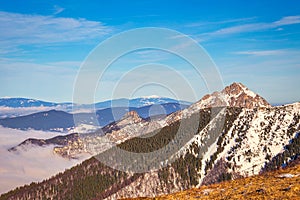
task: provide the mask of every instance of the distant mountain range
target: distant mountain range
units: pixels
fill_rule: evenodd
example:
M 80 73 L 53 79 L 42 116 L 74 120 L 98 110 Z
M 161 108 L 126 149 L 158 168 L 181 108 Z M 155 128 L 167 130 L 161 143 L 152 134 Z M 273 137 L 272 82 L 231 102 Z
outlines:
M 39 100 L 23 98 L 0 98 L 0 118 L 13 117 L 27 115 L 43 111 L 56 110 L 64 111 L 70 113 L 91 112 L 94 110 L 100 110 L 115 107 L 130 107 L 139 108 L 151 105 L 156 105 L 167 104 L 171 103 L 183 105 L 189 105 L 192 103 L 185 101 L 177 100 L 170 98 L 160 97 L 154 96 L 145 97 L 132 99 L 126 99 L 124 98 L 111 100 L 100 102 L 93 104 L 76 104 L 68 102 L 64 103 L 60 103 L 48 102 Z
M 0 98 L 0 106 L 7 107 L 17 108 L 22 107 L 42 107 L 40 106 L 49 107 L 55 107 L 59 105 L 68 105 L 72 103 L 61 103 L 61 104 L 50 102 L 43 101 L 39 100 L 23 98 Z
M 23 116 L 8 118 L 0 119 L 0 125 L 5 127 L 24 130 L 31 129 L 47 131 L 52 131 L 65 132 L 75 128 L 79 125 L 86 125 L 90 126 L 93 130 L 98 127 L 99 128 L 107 125 L 112 122 L 120 120 L 127 112 L 132 111 L 136 111 L 138 115 L 145 119 L 151 117 L 163 115 L 168 115 L 179 110 L 182 110 L 188 106 L 184 104 L 172 103 L 165 103 L 152 105 L 148 102 L 138 103 L 136 98 L 133 103 L 135 105 L 147 105 L 143 107 L 118 107 L 108 108 L 97 110 L 95 114 L 93 113 L 81 113 L 71 114 L 64 111 L 56 110 L 45 111 Z M 151 103 L 166 102 L 165 101 L 151 101 Z M 75 125 L 74 118 L 76 118 L 78 124 Z M 87 132 L 90 130 L 86 130 Z
M 96 109 L 101 109 L 115 107 L 137 107 L 135 108 L 143 107 L 149 105 L 159 104 L 174 103 L 182 104 L 186 105 L 190 105 L 191 103 L 187 101 L 177 100 L 170 98 L 154 96 L 150 96 L 148 97 L 144 97 L 131 99 L 127 99 L 125 98 L 109 100 L 92 104 L 76 104 L 68 102 L 64 103 L 60 103 L 48 102 L 34 99 L 20 98 L 0 98 L 0 107 L 22 108 L 29 107 L 56 107 L 61 106 L 61 108 L 74 106 L 80 108 L 92 108 L 95 106 Z
M 57 154 L 67 158 L 73 158 L 83 152 L 87 152 L 100 158 L 114 161 L 114 166 L 122 166 L 126 165 L 124 169 L 133 168 L 142 162 L 148 167 L 148 171 L 140 173 L 135 173 L 117 170 L 103 164 L 93 157 L 68 170 L 40 183 L 33 183 L 2 195 L 0 199 L 115 199 L 131 197 L 147 196 L 152 197 L 164 194 L 176 192 L 206 184 L 244 177 L 279 168 L 300 156 L 300 102 L 282 106 L 271 106 L 265 99 L 251 91 L 241 83 L 233 83 L 222 90 L 205 96 L 197 102 L 184 109 L 162 117 L 158 117 L 152 120 L 141 118 L 137 111 L 131 111 L 119 120 L 109 124 L 99 131 L 74 137 L 68 142 L 61 142 L 52 150 Z M 58 143 L 57 138 L 53 138 L 53 142 L 40 140 L 28 140 L 20 144 L 16 149 L 26 148 L 27 144 L 45 145 Z M 157 151 L 171 144 L 165 151 L 166 155 L 160 154 L 150 159 L 144 156 L 148 153 Z M 140 154 L 141 160 L 125 158 L 119 153 L 118 149 L 124 150 L 132 155 Z M 152 163 L 157 163 L 158 169 L 153 167 Z M 102 143 L 98 141 L 109 141 L 112 143 Z

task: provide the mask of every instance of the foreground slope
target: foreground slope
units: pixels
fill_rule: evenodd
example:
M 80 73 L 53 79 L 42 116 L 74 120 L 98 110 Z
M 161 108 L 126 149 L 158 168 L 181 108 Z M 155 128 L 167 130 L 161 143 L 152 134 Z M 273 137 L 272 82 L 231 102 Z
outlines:
M 125 200 L 137 200 L 141 199 L 146 200 L 172 200 L 201 199 L 269 199 L 300 199 L 300 159 L 297 164 L 294 166 L 258 175 L 231 181 L 222 182 L 222 183 L 205 186 L 198 188 L 194 188 L 187 190 L 171 194 L 161 196 L 153 198 L 149 198 L 143 197 Z

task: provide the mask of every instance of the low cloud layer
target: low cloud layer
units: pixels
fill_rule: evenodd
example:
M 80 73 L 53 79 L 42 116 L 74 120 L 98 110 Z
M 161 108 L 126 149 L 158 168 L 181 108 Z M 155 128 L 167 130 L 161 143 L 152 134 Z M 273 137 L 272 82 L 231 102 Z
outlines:
M 19 116 L 32 114 L 37 112 L 48 111 L 54 109 L 58 109 L 60 108 L 54 107 L 46 107 L 42 106 L 38 107 L 20 107 L 16 108 L 10 107 L 0 106 L 0 118 L 10 117 L 14 117 Z
M 7 151 L 7 149 L 18 144 L 28 138 L 49 138 L 57 135 L 57 133 L 44 132 L 40 131 L 24 131 L 16 130 L 0 127 L 0 194 L 8 191 L 17 187 L 25 184 L 29 184 L 34 181 L 41 181 L 54 175 L 81 162 L 88 157 L 88 155 L 84 156 L 77 160 L 71 160 L 65 159 L 54 154 L 52 151 L 53 146 L 43 147 L 32 147 L 22 151 L 15 152 L 11 152 Z

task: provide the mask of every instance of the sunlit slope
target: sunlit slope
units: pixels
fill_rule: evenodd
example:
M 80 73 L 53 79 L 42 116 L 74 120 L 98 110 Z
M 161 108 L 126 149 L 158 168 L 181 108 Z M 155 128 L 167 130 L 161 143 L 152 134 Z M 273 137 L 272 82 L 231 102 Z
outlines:
M 292 200 L 300 199 L 300 163 L 298 160 L 298 164 L 294 166 L 259 175 L 249 177 L 220 183 L 207 186 L 203 186 L 199 188 L 195 188 L 176 193 L 161 196 L 153 198 L 135 198 L 138 199 L 154 199 L 161 200 L 159 199 L 175 200 L 180 199 L 184 200 L 189 199 L 294 199 Z

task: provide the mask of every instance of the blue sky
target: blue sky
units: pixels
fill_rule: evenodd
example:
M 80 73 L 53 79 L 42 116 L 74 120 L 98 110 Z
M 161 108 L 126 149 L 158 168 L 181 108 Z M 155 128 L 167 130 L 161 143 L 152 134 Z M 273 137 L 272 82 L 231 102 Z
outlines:
M 20 96 L 60 102 L 72 100 L 74 82 L 81 64 L 89 53 L 101 42 L 115 34 L 134 28 L 151 27 L 160 27 L 173 29 L 191 37 L 204 47 L 216 64 L 223 80 L 225 85 L 235 82 L 242 82 L 252 90 L 260 94 L 272 103 L 282 103 L 300 101 L 300 92 L 298 81 L 300 73 L 300 1 L 250 1 L 246 2 L 238 1 L 147 1 L 143 0 L 121 1 L 74 1 L 26 0 L 8 1 L 0 0 L 0 96 Z M 95 95 L 97 101 L 111 98 L 111 83 L 116 81 L 132 67 L 153 62 L 171 66 L 175 68 L 191 80 L 198 80 L 188 71 L 189 66 L 175 57 L 166 53 L 154 51 L 144 51 L 144 53 L 134 53 L 115 63 L 110 70 Z M 155 94 L 172 97 L 171 93 L 162 88 L 157 88 L 150 86 L 131 94 L 132 97 Z M 197 99 L 208 92 L 203 82 L 199 82 Z M 174 81 L 175 87 L 181 88 L 180 81 Z M 195 101 L 187 95 L 184 100 Z M 114 95 L 116 99 L 122 96 Z

